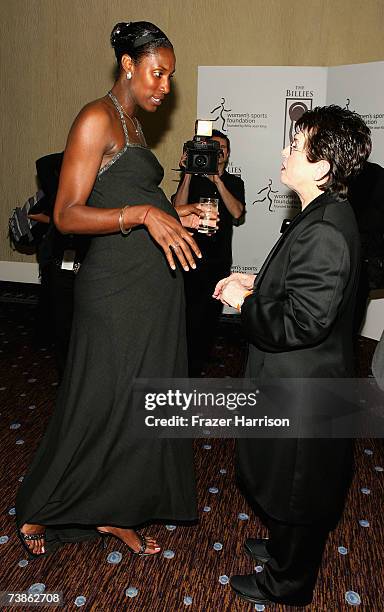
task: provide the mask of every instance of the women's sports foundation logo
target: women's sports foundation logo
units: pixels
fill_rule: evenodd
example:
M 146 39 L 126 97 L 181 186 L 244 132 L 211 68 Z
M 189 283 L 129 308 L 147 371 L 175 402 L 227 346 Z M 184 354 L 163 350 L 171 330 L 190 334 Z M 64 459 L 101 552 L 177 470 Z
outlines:
M 268 184 L 259 190 L 256 195 L 260 196 L 252 202 L 252 205 L 264 203 L 268 204 L 268 212 L 274 213 L 281 209 L 287 212 L 289 216 L 296 214 L 301 208 L 298 196 L 292 191 L 286 192 L 282 192 L 278 189 L 273 189 L 273 182 L 271 178 L 268 179 Z
M 279 190 L 273 190 L 272 187 L 272 179 L 268 179 L 268 185 L 258 191 L 257 194 L 258 195 L 264 194 L 264 197 L 254 200 L 252 204 L 261 203 L 266 201 L 267 199 L 268 203 L 268 209 L 271 213 L 272 212 L 274 211 L 273 204 L 274 203 L 272 199 L 271 194 L 277 194 Z
M 226 109 L 225 107 L 226 103 L 225 98 L 222 97 L 221 100 L 220 104 L 210 111 L 210 114 L 214 114 L 218 115 L 212 120 L 215 122 L 219 120 L 221 121 L 221 131 L 225 132 L 226 131 L 227 131 L 226 127 L 227 121 L 227 113 L 232 111 L 230 110 L 232 109 Z
M 239 111 L 243 109 L 236 108 L 236 112 L 232 110 L 233 106 L 227 101 L 225 97 L 220 97 L 220 103 L 216 103 L 210 112 L 213 116 L 212 121 L 219 130 L 225 133 L 237 128 L 248 129 L 266 129 L 268 126 L 268 114 L 261 109 L 251 109 L 249 108 L 243 112 Z

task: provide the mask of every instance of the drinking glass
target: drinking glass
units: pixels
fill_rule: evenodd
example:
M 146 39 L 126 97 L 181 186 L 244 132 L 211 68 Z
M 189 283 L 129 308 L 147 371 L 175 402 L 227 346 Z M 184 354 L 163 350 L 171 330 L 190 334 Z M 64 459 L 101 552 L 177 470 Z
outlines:
M 198 232 L 207 235 L 207 236 L 212 235 L 217 231 L 217 223 L 218 205 L 219 201 L 217 198 L 209 197 L 200 197 L 200 200 L 199 200 L 204 216 L 200 218 Z

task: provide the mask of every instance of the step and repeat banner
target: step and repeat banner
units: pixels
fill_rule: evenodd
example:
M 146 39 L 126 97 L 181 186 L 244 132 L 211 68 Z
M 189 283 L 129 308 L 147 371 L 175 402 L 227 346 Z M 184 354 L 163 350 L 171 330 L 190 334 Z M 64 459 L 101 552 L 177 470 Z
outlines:
M 364 119 L 371 131 L 373 147 L 370 160 L 384 167 L 384 62 L 374 62 L 372 63 L 332 67 L 328 69 L 327 88 L 327 104 L 336 104 L 356 112 Z
M 305 111 L 315 106 L 334 103 L 359 112 L 372 130 L 373 150 L 370 160 L 384 166 L 384 61 L 367 64 L 340 66 L 332 68 L 310 67 L 233 67 L 213 66 L 199 67 L 197 118 L 213 119 L 213 126 L 229 136 L 231 143 L 231 157 L 228 170 L 242 177 L 245 183 L 247 207 L 247 212 L 244 224 L 234 229 L 233 252 L 233 271 L 244 271 L 257 272 L 270 249 L 278 237 L 283 220 L 294 216 L 300 209 L 298 198 L 280 182 L 281 151 L 290 141 L 296 122 Z
M 289 144 L 297 121 L 305 111 L 316 106 L 334 103 L 357 112 L 362 115 L 372 131 L 373 149 L 370 160 L 384 166 L 384 62 L 333 67 L 265 67 L 203 66 L 198 69 L 198 88 L 197 118 L 213 120 L 213 127 L 228 135 L 231 142 L 231 155 L 228 171 L 241 176 L 245 184 L 247 210 L 244 223 L 234 228 L 233 251 L 233 271 L 256 273 L 259 269 L 269 251 L 280 235 L 280 229 L 283 221 L 296 215 L 300 208 L 298 197 L 280 182 L 281 150 Z

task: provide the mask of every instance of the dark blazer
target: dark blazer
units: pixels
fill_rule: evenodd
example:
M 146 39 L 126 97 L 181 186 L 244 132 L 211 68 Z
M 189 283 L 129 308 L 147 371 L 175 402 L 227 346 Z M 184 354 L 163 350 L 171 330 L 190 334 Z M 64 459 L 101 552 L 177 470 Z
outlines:
M 253 294 L 246 298 L 242 308 L 242 322 L 250 343 L 248 366 L 248 376 L 263 381 L 275 378 L 318 378 L 349 377 L 353 375 L 352 328 L 360 257 L 359 234 L 354 214 L 348 202 L 338 199 L 334 194 L 322 194 L 297 215 L 271 251 L 256 278 Z M 249 439 L 238 442 L 238 477 L 253 503 L 275 519 L 294 524 L 305 524 L 337 517 L 343 507 L 351 470 L 352 449 L 349 440 L 309 439 L 263 440 Z

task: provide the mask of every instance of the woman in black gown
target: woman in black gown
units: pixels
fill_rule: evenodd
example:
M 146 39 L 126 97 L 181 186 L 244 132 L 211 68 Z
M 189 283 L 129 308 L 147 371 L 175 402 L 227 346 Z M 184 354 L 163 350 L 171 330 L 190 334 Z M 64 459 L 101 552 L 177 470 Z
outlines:
M 32 465 L 19 490 L 16 503 L 17 522 L 22 542 L 33 555 L 44 554 L 59 543 L 94 537 L 97 531 L 118 537 L 136 554 L 155 554 L 161 550 L 156 541 L 138 534 L 132 527 L 151 520 L 194 520 L 197 514 L 191 444 L 184 440 L 137 440 L 131 432 L 132 383 L 134 378 L 171 378 L 187 376 L 183 284 L 182 274 L 175 261 L 185 269 L 195 268 L 194 255 L 200 256 L 198 248 L 159 186 L 164 171 L 147 145 L 135 114 L 137 107 L 154 113 L 170 90 L 170 80 L 174 72 L 175 58 L 171 43 L 157 27 L 146 22 L 118 23 L 110 35 L 119 67 L 119 75 L 111 91 L 105 96 L 86 105 L 75 120 L 69 135 L 64 157 L 55 209 L 55 223 L 61 232 L 93 235 L 90 248 L 77 276 L 75 287 L 75 311 L 68 360 L 55 411 Z M 185 225 L 198 221 L 198 209 L 188 205 L 179 212 Z

